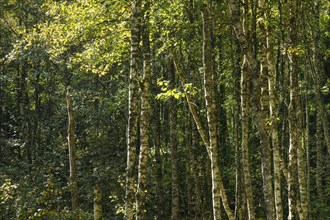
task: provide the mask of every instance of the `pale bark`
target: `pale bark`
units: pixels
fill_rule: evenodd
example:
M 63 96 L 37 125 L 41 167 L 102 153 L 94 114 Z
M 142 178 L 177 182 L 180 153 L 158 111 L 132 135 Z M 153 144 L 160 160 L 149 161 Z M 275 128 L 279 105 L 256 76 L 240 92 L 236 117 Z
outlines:
M 210 142 L 208 138 L 208 135 L 203 127 L 197 111 L 196 106 L 192 101 L 191 95 L 187 92 L 185 90 L 185 97 L 189 107 L 189 109 L 191 113 L 195 123 L 198 131 L 200 135 L 208 153 L 209 158 L 211 158 L 211 154 L 210 150 L 211 150 L 210 146 Z M 219 170 L 218 166 L 215 166 L 214 171 L 216 173 L 215 177 L 219 179 L 218 180 L 220 192 L 219 191 L 221 197 L 223 206 L 227 215 L 230 220 L 234 220 L 234 216 L 231 209 L 230 209 L 227 197 L 225 190 Z M 175 61 L 175 58 L 174 60 L 175 68 L 180 80 L 182 86 L 184 87 L 185 83 L 184 77 L 179 67 Z
M 139 0 L 134 3 L 133 8 L 133 14 L 131 20 L 131 38 L 130 36 L 131 44 L 130 73 L 129 82 L 128 107 L 129 111 L 128 116 L 127 143 L 127 156 L 126 179 L 126 187 L 125 210 L 125 220 L 133 220 L 133 211 L 135 184 L 136 160 L 137 129 L 138 121 L 138 99 L 137 101 L 138 93 L 138 58 L 139 36 L 139 24 L 140 2 Z
M 233 135 L 233 139 L 232 141 L 235 147 L 235 211 L 234 216 L 235 214 L 235 219 L 245 219 L 247 215 L 246 202 L 245 195 L 245 191 L 243 187 L 243 169 L 241 159 L 242 150 L 241 149 L 241 141 L 240 143 L 241 138 L 240 125 L 241 124 L 240 117 L 240 74 L 241 76 L 240 67 L 240 57 L 236 55 L 240 53 L 239 44 L 238 40 L 236 38 L 234 33 L 232 33 L 233 39 L 233 47 L 236 48 L 236 53 L 233 53 L 231 57 L 231 61 L 234 68 L 232 73 L 234 80 L 234 88 L 235 105 L 233 109 L 233 124 L 234 128 Z
M 228 205 L 227 197 L 223 195 L 225 195 L 225 191 L 222 180 L 218 163 L 218 149 L 217 130 L 216 109 L 214 89 L 214 70 L 212 69 L 213 65 L 212 49 L 211 40 L 211 26 L 210 15 L 207 6 L 203 4 L 202 8 L 203 28 L 203 57 L 204 79 L 204 90 L 206 109 L 207 119 L 209 131 L 209 148 L 211 165 L 212 187 L 213 218 L 217 220 L 221 219 L 221 198 L 222 198 L 224 207 L 226 212 L 229 219 L 233 219 L 234 217 Z
M 250 170 L 248 145 L 249 137 L 249 128 L 250 110 L 249 106 L 250 96 L 250 85 L 251 75 L 256 69 L 256 63 L 252 51 L 252 46 L 249 39 L 250 34 L 248 34 L 246 29 L 248 21 L 247 17 L 248 9 L 243 10 L 245 11 L 242 22 L 240 20 L 240 14 L 238 6 L 240 2 L 233 0 L 229 0 L 229 8 L 231 13 L 231 17 L 235 34 L 239 42 L 240 48 L 244 55 L 243 60 L 241 71 L 241 107 L 242 139 L 241 146 L 242 150 L 242 161 L 245 192 L 246 196 L 246 200 L 248 212 L 248 219 L 255 219 L 255 215 L 253 194 L 251 177 Z
M 306 172 L 306 162 L 305 149 L 303 140 L 302 119 L 302 112 L 300 104 L 299 76 L 299 66 L 297 54 L 293 51 L 297 48 L 299 37 L 299 27 L 298 25 L 300 17 L 301 11 L 301 2 L 295 0 L 291 2 L 290 25 L 290 36 L 291 44 L 290 46 L 293 52 L 289 52 L 288 56 L 290 61 L 290 95 L 289 118 L 290 146 L 292 157 L 289 151 L 289 159 L 291 159 L 292 164 L 297 163 L 298 185 L 299 196 L 299 200 L 297 200 L 297 208 L 300 220 L 307 219 L 308 215 L 308 200 L 307 195 Z M 290 181 L 295 181 L 294 175 Z M 296 157 L 297 162 L 293 161 Z M 294 183 L 291 182 L 290 185 Z
M 79 214 L 79 200 L 78 195 L 77 174 L 76 160 L 75 143 L 75 134 L 74 115 L 73 106 L 70 92 L 70 88 L 67 88 L 66 99 L 67 103 L 68 119 L 68 127 L 67 131 L 68 135 L 67 137 L 68 141 L 69 157 L 70 177 L 69 180 L 71 195 L 72 210 L 74 213 L 74 218 L 75 220 L 79 220 L 80 219 Z
M 268 18 L 268 9 L 266 4 L 264 0 L 259 0 L 260 11 L 260 15 L 258 24 L 260 32 L 260 52 L 261 58 L 259 83 L 260 93 L 259 102 L 260 100 L 260 107 L 257 118 L 259 133 L 261 149 L 261 161 L 263 184 L 263 190 L 267 213 L 267 219 L 271 220 L 275 219 L 275 200 L 272 183 L 273 184 L 271 152 L 272 152 L 270 140 L 271 134 L 271 129 L 270 125 L 272 124 L 270 113 L 269 80 L 269 75 L 273 73 L 271 73 L 271 60 L 269 60 L 270 52 L 268 27 L 266 23 Z
M 206 148 L 208 154 L 210 157 L 209 147 L 210 143 L 209 142 L 208 135 L 203 127 L 202 123 L 199 117 L 196 106 L 193 102 L 192 99 L 191 95 L 186 91 L 185 92 L 185 97 L 188 104 L 189 108 L 190 111 L 197 128 L 198 132 L 199 133 Z M 185 79 L 178 65 L 175 60 L 173 60 L 175 67 L 175 68 L 182 86 L 184 87 L 185 85 Z
M 271 130 L 271 137 L 273 149 L 273 153 L 274 181 L 274 192 L 276 220 L 280 220 L 283 219 L 283 206 L 281 192 L 282 192 L 281 181 L 281 167 L 282 167 L 279 138 L 278 126 L 279 122 L 278 109 L 278 99 L 276 93 L 276 74 L 271 66 L 271 74 L 269 74 L 269 86 L 270 106 Z M 271 60 L 271 58 L 268 59 Z
M 140 146 L 140 150 L 138 172 L 138 181 L 136 197 L 136 220 L 141 220 L 145 219 L 145 214 L 147 211 L 146 203 L 147 185 L 147 167 L 149 147 L 149 112 L 150 106 L 149 101 L 150 93 L 149 89 L 150 85 L 151 69 L 150 53 L 149 30 L 148 26 L 149 18 L 149 2 L 145 4 L 145 16 L 143 25 L 142 41 L 143 45 L 143 77 L 141 87 L 141 104 L 140 135 L 140 139 L 141 143 Z
M 272 65 L 271 68 L 271 72 L 268 79 L 269 83 L 270 108 L 271 128 L 271 137 L 273 149 L 273 153 L 274 181 L 274 192 L 276 219 L 279 220 L 283 219 L 283 206 L 281 193 L 282 189 L 281 184 L 281 166 L 282 168 L 281 158 L 279 138 L 278 126 L 279 122 L 278 109 L 278 99 L 276 93 L 276 76 Z M 271 60 L 271 58 L 268 59 Z
M 207 6 L 204 6 L 202 13 L 203 21 L 203 57 L 204 79 L 204 91 L 206 107 L 208 127 L 209 127 L 210 158 L 211 162 L 212 190 L 213 217 L 216 220 L 221 218 L 221 209 L 219 183 L 217 179 L 220 174 L 219 168 L 217 170 L 218 158 L 216 126 L 216 111 L 214 91 L 214 76 L 212 68 L 212 55 L 211 40 L 210 19 L 208 11 Z
M 288 187 L 288 200 L 289 212 L 288 219 L 290 220 L 296 218 L 297 207 L 297 200 L 296 202 L 297 197 L 296 193 L 297 175 L 297 148 L 299 144 L 298 141 L 298 135 L 296 127 L 297 120 L 296 113 L 295 105 L 297 105 L 296 100 L 297 102 L 297 86 L 294 87 L 296 79 L 296 73 L 293 73 L 294 69 L 291 69 L 290 80 L 290 88 L 291 86 L 290 94 L 289 117 L 288 119 L 289 123 L 289 129 L 290 139 L 288 157 L 289 155 L 288 162 L 288 181 L 287 179 Z

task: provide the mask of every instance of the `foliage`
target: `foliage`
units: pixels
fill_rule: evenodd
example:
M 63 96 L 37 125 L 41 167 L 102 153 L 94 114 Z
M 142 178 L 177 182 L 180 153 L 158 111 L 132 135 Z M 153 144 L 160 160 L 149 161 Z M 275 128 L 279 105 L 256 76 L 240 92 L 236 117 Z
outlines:
M 0 0 L 0 219 L 71 219 L 73 215 L 70 202 L 68 153 L 67 146 L 67 112 L 65 98 L 66 87 L 70 86 L 72 91 L 76 128 L 76 156 L 78 171 L 78 182 L 82 219 L 93 219 L 93 190 L 96 183 L 100 184 L 103 194 L 104 219 L 122 219 L 125 211 L 125 184 L 128 112 L 128 98 L 130 59 L 130 29 L 133 1 L 75 0 L 40 0 L 34 1 L 12 0 Z M 141 5 L 144 16 L 141 21 L 145 22 L 139 29 L 141 39 L 146 30 L 150 31 L 152 74 L 150 85 L 149 153 L 147 191 L 147 219 L 169 219 L 171 214 L 171 191 L 172 177 L 170 135 L 170 113 L 173 109 L 177 114 L 178 163 L 180 200 L 180 219 L 210 219 L 212 214 L 211 181 L 210 162 L 192 115 L 185 100 L 188 93 L 201 121 L 201 128 L 207 128 L 203 73 L 203 26 L 200 7 L 206 7 L 210 12 L 212 47 L 211 55 L 216 104 L 219 163 L 229 201 L 230 208 L 241 205 L 243 216 L 245 209 L 241 163 L 241 118 L 240 74 L 245 49 L 237 41 L 227 2 L 186 0 L 150 1 L 143 0 Z M 279 131 L 281 158 L 284 164 L 288 164 L 289 150 L 288 112 L 290 105 L 290 75 L 293 62 L 297 62 L 299 86 L 298 90 L 299 104 L 304 112 L 302 117 L 304 137 L 309 150 L 305 152 L 308 167 L 311 214 L 323 218 L 329 215 L 329 171 L 326 126 L 330 112 L 329 94 L 330 82 L 330 54 L 329 15 L 330 5 L 326 0 L 315 2 L 303 2 L 300 9 L 302 13 L 297 26 L 296 41 L 292 42 L 290 16 L 287 2 L 266 1 L 270 17 L 260 17 L 265 12 L 258 6 L 250 8 L 256 1 L 240 4 L 239 22 L 245 20 L 249 48 L 256 62 L 256 69 L 260 70 L 264 58 L 261 52 L 263 45 L 260 25 L 268 26 L 270 33 L 268 37 L 269 48 L 267 57 L 273 65 L 268 68 L 275 77 L 276 108 L 277 114 L 272 121 L 267 120 L 267 126 L 275 126 Z M 250 114 L 249 153 L 256 212 L 259 218 L 266 216 L 265 200 L 262 190 L 262 179 L 260 134 L 256 125 L 256 111 Z M 256 98 L 259 87 L 259 73 L 253 73 L 253 80 L 249 81 L 251 96 L 250 105 L 254 111 L 260 104 Z M 140 42 L 138 46 L 139 88 L 137 94 L 139 106 L 143 85 L 143 46 Z M 284 214 L 288 215 L 286 181 L 284 177 L 281 181 Z M 176 71 L 170 68 L 174 58 L 184 77 L 183 86 Z M 140 139 L 136 144 L 137 154 L 140 149 Z

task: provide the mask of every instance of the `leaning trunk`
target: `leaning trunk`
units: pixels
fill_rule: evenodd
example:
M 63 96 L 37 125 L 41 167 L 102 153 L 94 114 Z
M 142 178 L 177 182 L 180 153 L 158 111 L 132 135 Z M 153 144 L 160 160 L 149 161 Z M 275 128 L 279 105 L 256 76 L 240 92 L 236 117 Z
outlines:
M 221 197 L 226 212 L 229 219 L 234 219 L 232 212 L 229 207 L 222 180 L 219 167 L 218 159 L 217 126 L 216 113 L 216 109 L 214 89 L 214 74 L 212 68 L 213 67 L 212 62 L 213 58 L 212 56 L 211 33 L 210 15 L 208 9 L 205 4 L 202 9 L 203 25 L 203 57 L 204 79 L 204 89 L 206 108 L 207 120 L 209 131 L 209 153 L 211 164 L 212 188 L 213 219 L 217 220 L 221 219 Z

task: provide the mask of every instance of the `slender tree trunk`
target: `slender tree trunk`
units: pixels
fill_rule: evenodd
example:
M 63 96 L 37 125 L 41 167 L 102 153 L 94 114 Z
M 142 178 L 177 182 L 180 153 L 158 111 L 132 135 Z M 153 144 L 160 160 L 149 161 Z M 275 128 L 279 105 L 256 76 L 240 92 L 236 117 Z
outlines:
M 70 88 L 68 86 L 66 96 L 68 115 L 68 127 L 67 131 L 68 135 L 67 140 L 68 138 L 69 159 L 70 175 L 69 183 L 70 185 L 71 194 L 72 210 L 74 213 L 74 218 L 75 220 L 79 220 L 80 219 L 79 214 L 79 200 L 78 195 L 77 174 L 76 160 L 75 143 L 75 134 L 74 115 L 73 106 L 70 92 Z
M 198 132 L 196 128 L 193 124 L 194 122 L 191 116 L 190 115 L 190 120 L 189 118 L 191 129 L 191 139 L 192 137 L 191 144 L 191 148 L 192 146 L 191 153 L 191 160 L 192 174 L 194 181 L 194 194 L 196 195 L 196 199 L 192 202 L 194 202 L 195 218 L 199 219 L 202 218 L 203 214 L 203 206 L 201 185 L 200 176 L 201 172 L 202 173 L 201 169 L 202 169 L 198 162 L 201 155 L 199 154 L 198 141 Z
M 34 102 L 35 108 L 34 112 L 33 125 L 33 141 L 32 146 L 36 146 L 36 157 L 39 158 L 43 154 L 43 150 L 41 149 L 40 148 L 40 135 L 41 129 L 40 125 L 41 113 L 41 105 L 40 94 L 41 90 L 40 79 L 40 73 L 39 71 L 36 75 L 34 83 Z
M 310 156 L 310 123 L 309 108 L 309 104 L 308 99 L 306 94 L 306 99 L 305 103 L 306 103 L 305 109 L 306 119 L 305 141 L 306 151 L 306 171 L 307 169 L 306 177 L 307 189 L 308 207 L 308 211 L 309 215 L 308 216 L 308 220 L 311 220 L 311 205 L 310 194 L 311 188 L 310 184 L 311 180 L 310 178 L 311 174 L 311 166 L 310 161 L 311 163 Z M 306 74 L 307 76 L 307 71 Z M 306 78 L 307 80 L 307 77 Z
M 154 102 L 153 106 L 153 118 L 152 122 L 153 128 L 153 143 L 155 150 L 155 174 L 154 174 L 157 181 L 156 186 L 156 203 L 157 215 L 159 219 L 163 219 L 164 212 L 163 201 L 163 184 L 162 186 L 163 178 L 162 167 L 161 146 L 161 115 L 160 108 L 161 110 L 160 103 L 158 103 Z M 156 77 L 152 77 L 153 83 L 152 81 L 152 85 L 156 85 Z
M 206 148 L 206 149 L 210 159 L 211 157 L 210 146 L 210 142 L 208 138 L 208 134 L 205 131 L 203 127 L 198 113 L 195 105 L 193 104 L 191 96 L 188 92 L 185 91 L 185 96 L 191 113 L 195 123 L 198 131 Z M 218 178 L 217 180 L 219 184 L 220 194 L 225 211 L 229 219 L 232 220 L 234 219 L 234 216 L 230 208 L 225 190 L 219 170 L 218 164 L 217 166 L 212 166 L 211 169 L 214 168 L 214 172 L 216 173 L 214 181 L 217 177 Z M 185 84 L 185 81 L 181 71 L 174 59 L 174 61 L 175 67 L 180 79 L 182 86 L 186 85 Z M 216 162 L 218 161 L 214 161 L 212 162 Z
M 322 60 L 322 56 L 319 44 L 320 40 L 320 10 L 321 4 L 320 0 L 316 0 L 313 6 L 312 12 L 314 13 L 314 17 L 312 25 L 314 29 L 312 31 L 311 35 L 314 40 L 313 41 L 312 53 L 309 57 L 311 61 L 311 65 L 315 80 L 314 85 L 315 85 L 316 99 L 316 103 L 318 107 L 319 115 L 322 119 L 322 127 L 324 135 L 324 138 L 328 153 L 330 156 L 330 143 L 329 122 L 326 110 L 323 102 L 322 101 L 321 91 L 321 87 L 323 79 L 322 68 L 323 67 Z
M 102 220 L 103 216 L 102 203 L 102 193 L 100 185 L 98 183 L 95 185 L 94 194 L 94 220 Z
M 298 207 L 297 198 L 297 192 L 296 188 L 298 180 L 297 175 L 297 149 L 299 145 L 299 127 L 297 130 L 297 123 L 300 118 L 296 116 L 297 105 L 299 105 L 298 100 L 299 91 L 298 84 L 297 61 L 296 55 L 290 53 L 288 54 L 289 62 L 289 66 L 290 98 L 290 102 L 288 111 L 289 135 L 289 140 L 288 165 L 288 205 L 289 209 L 288 220 L 293 220 L 297 218 L 297 211 Z M 294 2 L 289 7 L 291 8 L 290 21 L 294 21 L 295 23 L 291 23 L 291 28 L 290 32 L 291 36 L 291 48 L 294 48 L 295 43 L 297 37 L 296 34 L 297 28 L 296 30 L 296 8 L 295 1 L 291 1 Z
M 279 124 L 280 120 L 279 116 L 278 97 L 276 93 L 277 87 L 276 72 L 273 64 L 270 67 L 270 73 L 268 77 L 269 87 L 269 92 L 270 102 L 269 107 L 271 123 L 271 138 L 273 149 L 274 185 L 274 199 L 275 204 L 276 220 L 283 220 L 283 205 L 282 201 L 281 170 L 281 165 L 282 167 L 281 160 L 280 146 L 279 135 Z M 268 62 L 272 62 L 272 54 L 270 51 L 268 58 Z M 273 48 L 270 45 L 269 48 Z
M 263 188 L 264 198 L 266 205 L 267 215 L 267 219 L 270 220 L 275 219 L 275 201 L 273 189 L 272 162 L 272 157 L 271 152 L 272 152 L 270 140 L 271 131 L 270 126 L 272 124 L 270 116 L 270 111 L 269 106 L 270 102 L 269 91 L 269 83 L 268 81 L 271 68 L 271 64 L 269 58 L 270 53 L 268 28 L 266 24 L 268 18 L 267 15 L 268 9 L 265 4 L 264 0 L 259 0 L 260 11 L 260 20 L 258 24 L 260 31 L 260 51 L 261 55 L 260 76 L 259 87 L 260 85 L 260 109 L 257 118 L 259 131 L 261 150 L 261 161 L 263 184 Z
M 289 213 L 288 220 L 296 219 L 297 205 L 296 199 L 297 199 L 296 193 L 297 173 L 297 155 L 298 135 L 296 125 L 297 121 L 295 105 L 297 105 L 296 100 L 297 102 L 297 87 L 292 86 L 296 86 L 294 82 L 297 73 L 292 73 L 293 70 L 291 70 L 290 79 L 290 85 L 292 88 L 290 91 L 290 95 L 289 116 L 288 120 L 289 122 L 289 128 L 290 140 L 288 156 L 289 156 L 288 165 L 288 199 Z
M 279 130 L 279 124 L 280 120 L 279 116 L 278 97 L 276 93 L 277 87 L 276 72 L 272 64 L 270 67 L 270 72 L 268 80 L 269 84 L 270 106 L 269 104 L 271 123 L 271 137 L 273 150 L 274 184 L 274 199 L 275 204 L 276 220 L 280 220 L 283 219 L 283 210 L 282 195 L 281 172 L 282 162 L 280 149 Z M 268 58 L 269 62 L 273 61 L 272 60 L 271 52 Z M 273 48 L 270 45 L 269 48 Z
M 142 38 L 143 48 L 143 80 L 141 86 L 141 108 L 140 131 L 140 139 L 141 143 L 140 148 L 139 162 L 138 173 L 138 183 L 136 197 L 136 220 L 141 220 L 145 219 L 145 214 L 147 211 L 146 203 L 147 183 L 147 166 L 149 147 L 149 118 L 150 106 L 149 101 L 150 93 L 149 89 L 150 85 L 151 69 L 150 52 L 149 29 L 149 2 L 146 2 L 144 10 L 145 16 L 143 26 Z
M 20 82 L 18 102 L 19 109 L 19 113 L 21 118 L 22 126 L 22 136 L 23 134 L 22 140 L 24 140 L 24 150 L 26 158 L 27 163 L 31 165 L 33 160 L 32 155 L 32 151 L 31 147 L 33 139 L 32 130 L 31 120 L 30 115 L 30 106 L 29 108 L 30 103 L 28 87 L 28 70 L 29 66 L 27 62 L 24 62 L 23 64 L 19 66 L 19 73 L 21 73 L 19 81 Z
M 241 153 L 242 153 L 241 146 L 241 138 L 240 123 L 241 125 L 240 116 L 240 74 L 241 76 L 240 68 L 240 64 L 241 60 L 239 54 L 240 54 L 239 43 L 236 38 L 234 33 L 232 33 L 233 39 L 233 49 L 236 48 L 236 53 L 233 53 L 232 57 L 231 57 L 234 68 L 232 73 L 234 80 L 234 91 L 235 103 L 233 117 L 234 126 L 233 143 L 235 146 L 235 186 L 236 184 L 235 191 L 235 219 L 245 219 L 247 215 L 245 193 L 243 186 L 243 169 L 241 159 L 242 158 Z
M 179 219 L 179 212 L 180 208 L 179 201 L 179 190 L 178 167 L 178 150 L 177 131 L 178 133 L 177 126 L 177 108 L 173 107 L 176 106 L 176 101 L 172 99 L 170 103 L 171 107 L 169 112 L 170 116 L 169 115 L 170 123 L 170 135 L 171 157 L 171 177 L 172 175 L 171 182 L 172 180 L 171 189 L 172 195 L 171 200 L 172 198 L 171 205 L 171 220 L 175 220 Z M 170 79 L 175 85 L 175 71 L 173 61 L 171 58 L 168 58 L 167 62 L 169 77 L 170 75 Z
M 131 48 L 130 67 L 129 88 L 128 107 L 129 111 L 128 116 L 127 141 L 127 157 L 126 180 L 126 188 L 125 211 L 125 220 L 133 220 L 133 209 L 135 185 L 136 159 L 137 132 L 138 122 L 138 82 L 138 59 L 139 35 L 140 4 L 140 0 L 134 1 L 133 10 L 133 14 L 131 20 L 131 25 L 130 29 L 131 33 Z
M 212 192 L 213 214 L 213 218 L 216 220 L 221 219 L 221 198 L 222 198 L 224 207 L 226 212 L 229 219 L 234 219 L 232 212 L 229 207 L 222 180 L 219 167 L 218 158 L 218 148 L 217 131 L 216 108 L 215 98 L 214 79 L 215 76 L 214 73 L 212 61 L 213 59 L 212 53 L 211 36 L 211 24 L 209 10 L 206 5 L 202 5 L 203 29 L 203 57 L 204 79 L 204 89 L 206 108 L 207 119 L 209 131 L 209 147 L 210 159 L 211 163 L 212 185 Z
M 279 140 L 279 136 L 277 128 L 277 122 L 272 122 L 276 124 L 274 126 L 272 129 L 272 134 L 273 152 L 273 156 L 274 176 L 274 192 L 275 202 L 276 220 L 280 220 L 283 219 L 283 209 L 282 196 L 281 191 L 282 193 L 281 178 L 281 161 L 280 157 L 281 157 L 280 153 Z M 276 121 L 276 116 L 275 119 Z
M 254 203 L 253 194 L 251 175 L 250 169 L 249 154 L 249 136 L 250 128 L 249 130 L 250 125 L 249 120 L 250 120 L 249 113 L 249 105 L 250 97 L 249 99 L 250 88 L 249 84 L 250 79 L 249 74 L 247 71 L 247 62 L 246 58 L 244 58 L 241 76 L 241 114 L 242 140 L 241 144 L 242 154 L 242 160 L 243 172 L 245 192 L 246 196 L 247 202 L 248 215 L 250 220 L 255 219 Z
M 242 136 L 242 140 L 241 144 L 242 148 L 242 160 L 244 183 L 248 214 L 248 219 L 255 219 L 254 201 L 253 197 L 251 176 L 250 172 L 249 153 L 248 149 L 249 133 L 249 126 L 250 113 L 249 107 L 250 95 L 250 88 L 251 72 L 254 72 L 256 68 L 256 64 L 253 56 L 252 49 L 251 41 L 248 41 L 250 34 L 248 33 L 246 28 L 248 23 L 247 14 L 249 10 L 245 8 L 245 13 L 241 24 L 240 18 L 240 14 L 238 6 L 240 2 L 233 0 L 229 0 L 229 8 L 231 12 L 232 21 L 235 34 L 237 38 L 242 52 L 244 56 L 242 65 L 241 74 L 241 110 Z M 245 7 L 249 7 L 247 3 Z
M 305 149 L 303 144 L 302 119 L 302 112 L 300 103 L 299 88 L 299 67 L 297 54 L 295 52 L 298 44 L 299 22 L 301 10 L 301 2 L 293 0 L 295 1 L 292 1 L 290 19 L 291 30 L 290 37 L 291 43 L 291 47 L 292 53 L 288 55 L 290 60 L 290 95 L 289 118 L 290 142 L 290 146 L 292 157 L 289 153 L 289 158 L 291 157 L 292 164 L 296 163 L 294 160 L 296 155 L 297 164 L 299 199 L 297 204 L 297 208 L 300 220 L 307 219 L 308 215 L 308 202 L 307 195 L 306 172 L 306 166 Z M 295 177 L 290 180 L 294 181 Z
M 316 190 L 317 194 L 318 210 L 317 209 L 318 216 L 322 217 L 323 215 L 322 214 L 324 213 L 321 213 L 324 208 L 324 201 L 323 182 L 322 176 L 323 170 L 323 156 L 322 137 L 322 123 L 321 118 L 322 118 L 320 113 L 317 114 L 316 134 L 316 170 L 315 174 L 316 178 Z
M 172 188 L 171 186 L 172 192 L 172 204 L 171 219 L 175 220 L 179 219 L 179 209 L 180 211 L 179 202 L 179 190 L 178 169 L 178 165 L 177 138 L 177 117 L 176 110 L 177 109 L 173 108 L 170 111 L 170 137 L 171 153 L 171 157 L 172 175 L 171 173 L 172 179 Z
M 218 163 L 218 152 L 216 128 L 216 111 L 214 89 L 214 76 L 212 68 L 212 59 L 211 36 L 211 27 L 209 14 L 207 6 L 205 5 L 202 12 L 203 20 L 203 57 L 204 79 L 204 90 L 206 106 L 207 118 L 209 129 L 210 155 L 211 164 L 212 182 L 212 194 L 213 212 L 213 216 L 214 220 L 218 220 L 221 219 L 221 214 L 220 191 L 218 179 L 220 175 L 220 171 L 221 170 L 217 169 Z

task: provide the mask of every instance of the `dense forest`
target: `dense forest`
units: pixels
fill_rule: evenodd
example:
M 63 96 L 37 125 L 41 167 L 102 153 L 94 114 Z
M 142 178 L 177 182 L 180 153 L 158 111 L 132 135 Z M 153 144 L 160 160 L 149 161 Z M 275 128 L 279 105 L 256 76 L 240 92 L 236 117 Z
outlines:
M 330 1 L 324 0 L 71 0 L 0 0 L 0 220 L 53 219 L 110 219 L 207 220 L 211 219 L 248 220 L 260 219 L 275 220 L 330 220 Z

